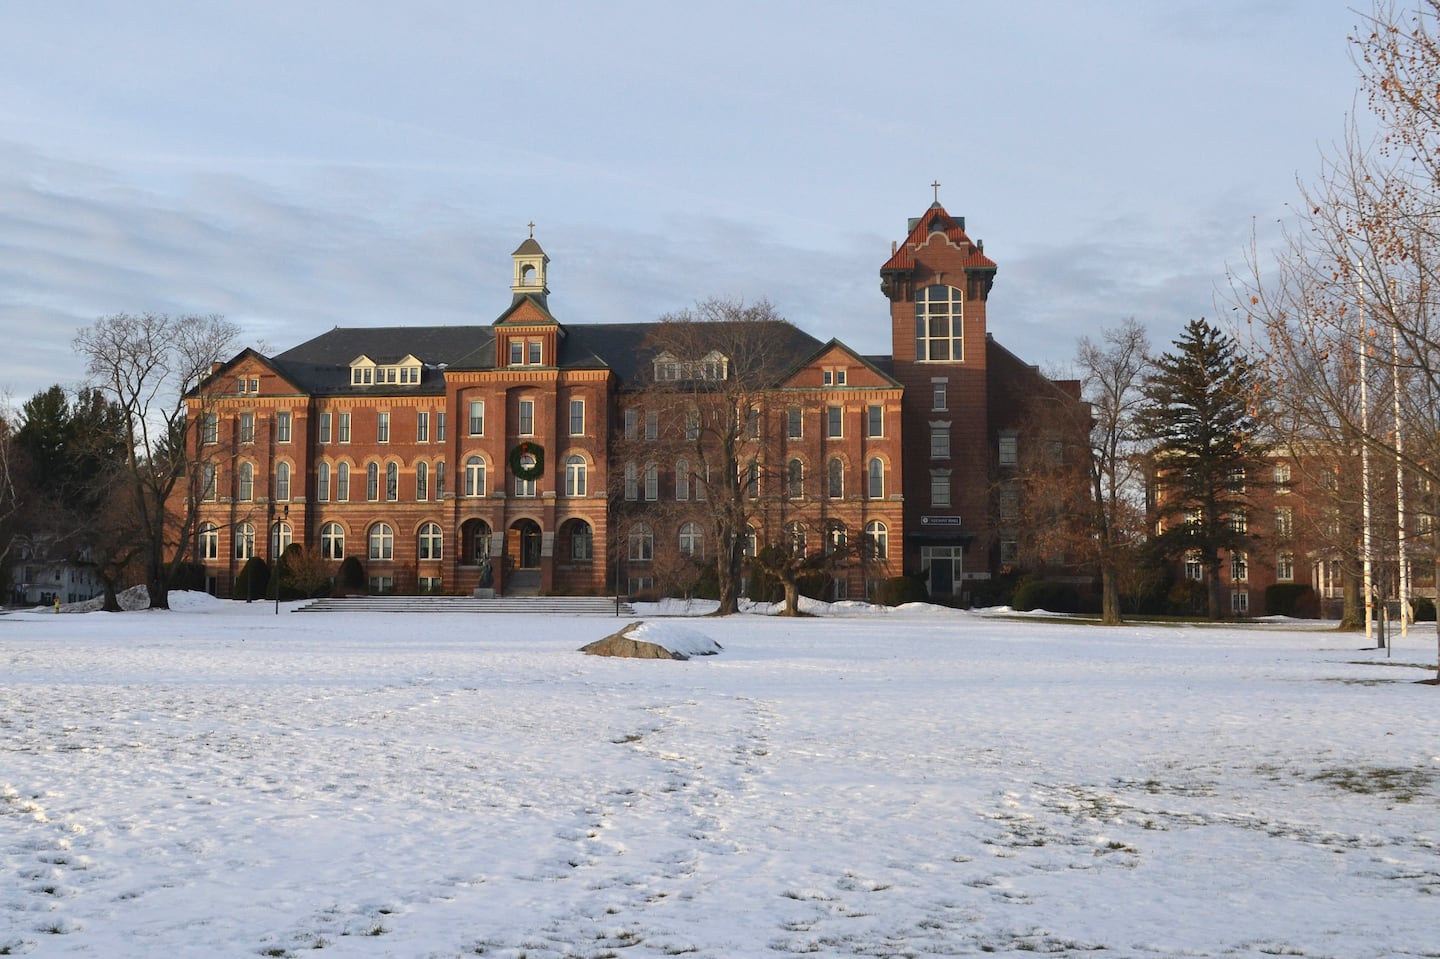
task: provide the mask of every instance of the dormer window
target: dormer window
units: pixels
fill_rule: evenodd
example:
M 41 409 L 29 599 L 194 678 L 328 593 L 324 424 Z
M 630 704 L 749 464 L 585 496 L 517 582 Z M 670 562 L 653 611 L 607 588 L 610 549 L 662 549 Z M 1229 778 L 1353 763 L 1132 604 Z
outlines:
M 373 381 L 375 369 L 371 367 L 356 367 L 352 369 L 352 385 L 370 385 Z
M 654 376 L 657 381 L 677 381 L 688 380 L 719 381 L 728 378 L 728 360 L 721 352 L 713 351 L 698 360 L 683 361 L 666 351 L 659 354 L 654 361 Z

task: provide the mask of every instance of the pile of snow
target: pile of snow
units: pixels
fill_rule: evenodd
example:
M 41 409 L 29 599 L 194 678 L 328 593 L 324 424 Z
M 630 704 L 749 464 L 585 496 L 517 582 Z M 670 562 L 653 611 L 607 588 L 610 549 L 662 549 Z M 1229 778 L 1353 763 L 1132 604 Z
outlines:
M 721 646 L 710 638 L 694 630 L 671 623 L 657 623 L 640 621 L 631 624 L 603 639 L 582 647 L 580 651 L 593 655 L 629 658 L 687 660 L 693 656 L 714 655 L 721 651 Z

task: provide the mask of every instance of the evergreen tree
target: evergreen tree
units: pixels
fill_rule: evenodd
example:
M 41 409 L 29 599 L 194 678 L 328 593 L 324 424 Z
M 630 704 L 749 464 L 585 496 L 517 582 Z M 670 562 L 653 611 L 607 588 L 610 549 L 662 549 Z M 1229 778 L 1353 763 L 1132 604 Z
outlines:
M 1256 480 L 1264 451 L 1257 437 L 1258 382 L 1253 366 L 1231 338 L 1202 319 L 1191 321 L 1174 344 L 1175 349 L 1158 357 L 1143 384 L 1144 402 L 1137 415 L 1141 434 L 1153 443 L 1151 458 L 1160 515 L 1170 520 L 1153 541 L 1153 548 L 1169 559 L 1198 551 L 1206 572 L 1209 617 L 1221 618 L 1220 567 L 1222 554 L 1245 550 L 1253 540 L 1247 531 L 1245 485 Z

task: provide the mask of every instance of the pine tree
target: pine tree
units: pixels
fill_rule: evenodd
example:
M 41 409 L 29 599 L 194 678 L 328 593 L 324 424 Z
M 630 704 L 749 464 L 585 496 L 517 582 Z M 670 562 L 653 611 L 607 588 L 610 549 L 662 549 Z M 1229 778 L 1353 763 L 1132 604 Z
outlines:
M 1158 357 L 1143 384 L 1144 402 L 1138 416 L 1141 433 L 1152 442 L 1151 459 L 1160 516 L 1169 520 L 1153 541 L 1153 548 L 1169 559 L 1198 551 L 1206 573 L 1209 617 L 1221 618 L 1220 574 L 1221 553 L 1244 551 L 1253 541 L 1247 531 L 1245 490 L 1248 476 L 1253 483 L 1264 453 L 1257 436 L 1257 381 L 1254 368 L 1234 340 L 1202 319 L 1191 321 L 1174 344 L 1175 349 Z

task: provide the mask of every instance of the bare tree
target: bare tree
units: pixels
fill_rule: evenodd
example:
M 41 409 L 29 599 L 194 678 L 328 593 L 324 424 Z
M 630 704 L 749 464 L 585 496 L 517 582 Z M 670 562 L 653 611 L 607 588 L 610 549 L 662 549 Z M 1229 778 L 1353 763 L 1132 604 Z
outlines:
M 777 380 L 797 359 L 785 346 L 795 329 L 764 300 L 752 304 L 711 298 L 691 309 L 663 317 L 642 348 L 650 367 L 638 377 L 639 388 L 621 398 L 630 418 L 616 446 L 617 460 L 628 465 L 612 474 L 623 527 L 655 518 L 700 521 L 707 531 L 719 593 L 719 615 L 737 612 L 750 529 L 764 526 L 758 521 L 778 484 L 765 478 L 777 468 L 767 457 L 762 429 Z M 683 502 L 667 502 L 653 490 L 661 472 L 674 483 L 671 468 L 685 473 L 678 480 L 689 493 Z
M 130 499 L 145 550 L 146 581 L 151 608 L 168 608 L 168 587 L 183 560 L 195 526 L 199 483 L 186 482 L 194 464 L 190 452 L 200 444 L 189 442 L 190 432 L 202 426 L 187 421 L 186 397 L 202 383 L 214 363 L 233 353 L 239 329 L 219 316 L 184 316 L 115 314 L 100 319 L 77 335 L 73 346 L 87 360 L 87 370 L 97 387 L 122 409 L 127 440 L 126 465 Z
M 1424 0 L 1412 6 L 1379 0 L 1351 41 L 1365 100 L 1380 130 L 1373 140 L 1362 138 L 1353 122 L 1341 144 L 1324 157 L 1315 181 L 1301 184 L 1295 219 L 1274 259 L 1263 263 L 1253 245 L 1245 271 L 1232 280 L 1234 308 L 1252 343 L 1251 352 L 1263 358 L 1264 380 L 1273 389 L 1282 429 L 1300 444 L 1329 445 L 1362 474 L 1362 487 L 1381 482 L 1399 489 L 1440 483 L 1440 246 L 1440 103 L 1433 94 L 1440 77 L 1440 0 Z
M 0 572 L 8 572 L 12 562 L 10 554 L 16 541 L 17 523 L 21 513 L 24 498 L 21 484 L 23 472 L 20 465 L 21 451 L 15 441 L 15 434 L 9 410 L 0 410 Z
M 1089 538 L 1080 540 L 1091 544 L 1102 576 L 1102 621 L 1108 624 L 1120 623 L 1120 582 L 1125 572 L 1133 565 L 1143 526 L 1143 490 L 1141 486 L 1139 446 L 1141 439 L 1136 417 L 1143 401 L 1142 382 L 1149 362 L 1150 344 L 1144 328 L 1131 317 L 1116 328 L 1102 330 L 1100 344 L 1085 336 L 1079 343 L 1076 361 L 1082 380 L 1082 395 L 1088 402 L 1091 419 L 1086 463 L 1091 500 L 1088 518 Z

